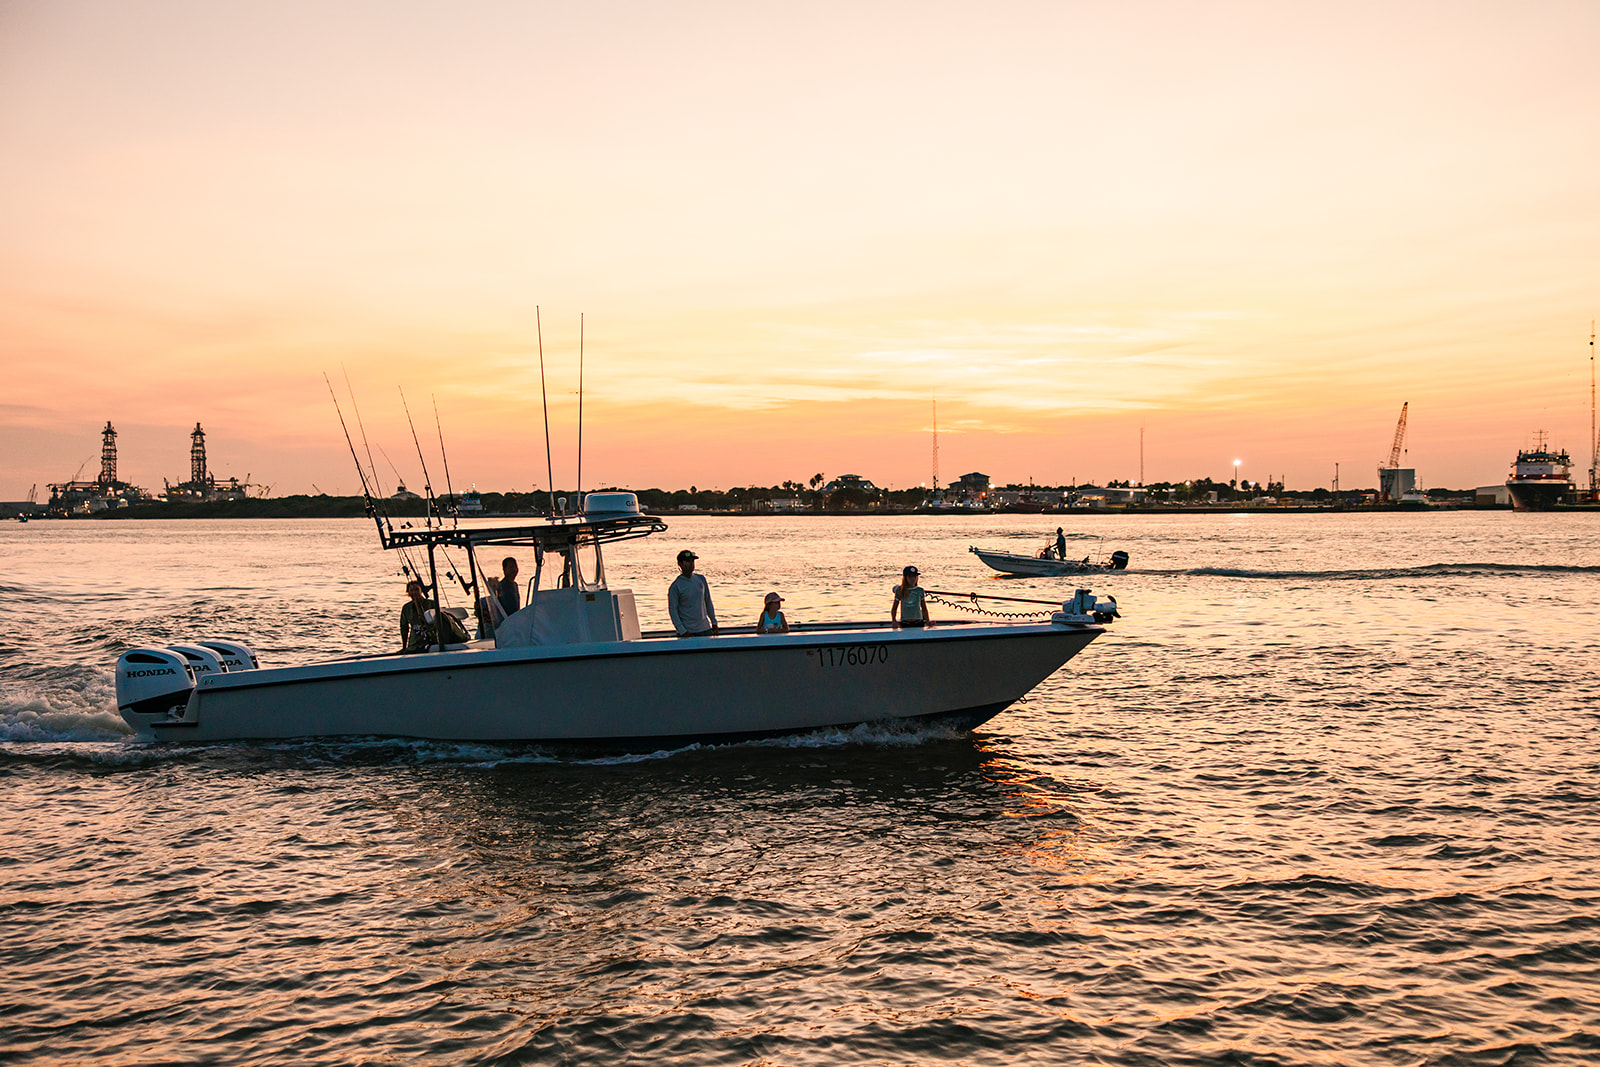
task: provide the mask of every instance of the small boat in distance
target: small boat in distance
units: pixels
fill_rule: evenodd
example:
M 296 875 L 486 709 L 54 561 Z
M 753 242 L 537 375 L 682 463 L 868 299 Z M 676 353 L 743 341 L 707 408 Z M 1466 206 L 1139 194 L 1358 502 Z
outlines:
M 214 640 L 128 650 L 116 664 L 118 710 L 141 740 L 190 741 L 366 736 L 505 742 L 578 742 L 648 748 L 854 726 L 877 721 L 935 721 L 972 729 L 1016 702 L 1099 636 L 1118 611 L 1082 588 L 1045 622 L 943 624 L 904 629 L 879 621 L 794 626 L 789 633 L 758 635 L 752 627 L 727 627 L 718 635 L 680 638 L 673 632 L 642 633 L 632 591 L 607 587 L 601 545 L 664 532 L 665 523 L 640 511 L 635 493 L 588 493 L 577 515 L 555 515 L 525 526 L 428 525 L 421 529 L 396 528 L 374 510 L 383 548 L 427 555 L 424 562 L 407 558 L 407 571 L 424 583 L 429 622 L 447 612 L 466 622 L 466 611 L 441 604 L 441 579 L 456 579 L 472 604 L 488 611 L 490 598 L 479 596 L 482 548 L 492 561 L 516 551 L 535 562 L 524 605 L 475 639 L 407 654 L 384 653 L 292 666 L 260 668 L 251 649 L 236 641 Z M 465 567 L 445 566 L 448 553 L 465 555 Z
M 1570 476 L 1571 461 L 1568 452 L 1551 450 L 1546 447 L 1546 431 L 1536 432 L 1536 447 L 1530 450 L 1519 450 L 1510 476 L 1506 484 L 1514 509 L 1520 511 L 1551 510 L 1558 504 L 1569 500 L 1576 490 Z
M 1049 546 L 1034 556 L 987 550 L 969 545 L 969 551 L 978 556 L 981 561 L 994 570 L 1010 575 L 1040 577 L 1060 577 L 1126 570 L 1130 555 L 1124 550 L 1116 550 L 1106 559 L 1097 561 L 1087 556 L 1080 560 L 1057 558 Z

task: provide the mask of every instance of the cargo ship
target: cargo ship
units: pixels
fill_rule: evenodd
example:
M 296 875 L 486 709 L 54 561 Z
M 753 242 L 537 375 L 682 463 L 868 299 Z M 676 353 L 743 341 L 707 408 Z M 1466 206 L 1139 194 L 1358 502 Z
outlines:
M 1536 447 L 1530 450 L 1519 450 L 1510 476 L 1506 484 L 1515 511 L 1552 510 L 1556 505 L 1571 500 L 1576 488 L 1570 477 L 1571 459 L 1566 451 L 1556 451 L 1546 448 L 1545 431 L 1538 431 Z

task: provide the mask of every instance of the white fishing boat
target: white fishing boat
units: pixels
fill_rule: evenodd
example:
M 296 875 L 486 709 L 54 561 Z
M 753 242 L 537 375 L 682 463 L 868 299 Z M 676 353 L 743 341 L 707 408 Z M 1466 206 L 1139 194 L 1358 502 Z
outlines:
M 968 550 L 993 570 L 1016 576 L 1047 577 L 1079 576 L 1125 570 L 1129 561 L 1128 553 L 1119 549 L 1101 561 L 1087 556 L 1080 560 L 1058 558 L 1049 547 L 1034 556 L 981 549 L 972 545 Z
M 750 627 L 694 638 L 641 632 L 633 593 L 606 584 L 602 545 L 663 532 L 666 524 L 640 512 L 634 493 L 589 493 L 580 513 L 516 527 L 440 526 L 397 530 L 374 512 L 384 549 L 428 555 L 426 564 L 410 567 L 426 585 L 433 613 L 440 612 L 438 554 L 456 549 L 467 557 L 462 589 L 479 605 L 480 549 L 532 551 L 535 566 L 524 605 L 480 638 L 410 654 L 385 654 L 292 666 L 262 667 L 244 644 L 222 640 L 128 650 L 117 662 L 118 709 L 139 737 L 163 742 L 370 736 L 506 742 L 545 741 L 670 745 L 694 739 L 742 738 L 894 720 L 942 720 L 966 729 L 990 719 L 1044 680 L 1101 634 L 1117 609 L 1081 589 L 1045 622 L 1020 624 L 956 624 L 902 629 L 878 622 L 796 626 L 787 634 L 756 635 Z

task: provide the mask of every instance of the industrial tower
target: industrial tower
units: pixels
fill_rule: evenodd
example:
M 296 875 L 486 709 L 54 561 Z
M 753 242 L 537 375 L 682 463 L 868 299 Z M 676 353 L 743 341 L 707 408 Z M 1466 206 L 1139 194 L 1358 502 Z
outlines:
M 102 463 L 98 484 L 102 489 L 109 491 L 114 488 L 117 480 L 117 461 L 116 438 L 117 434 L 109 420 L 103 430 Z
M 204 432 L 198 421 L 191 435 L 191 476 L 190 483 L 197 488 L 208 484 L 206 454 L 205 449 Z

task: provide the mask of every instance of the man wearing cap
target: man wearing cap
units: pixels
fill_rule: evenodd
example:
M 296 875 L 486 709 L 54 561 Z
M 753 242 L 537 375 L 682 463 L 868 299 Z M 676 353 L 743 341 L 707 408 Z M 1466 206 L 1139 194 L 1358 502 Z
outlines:
M 693 637 L 717 635 L 718 626 L 707 582 L 703 576 L 695 573 L 696 554 L 687 549 L 678 552 L 677 560 L 681 573 L 670 585 L 668 595 L 669 616 L 679 637 Z
M 906 566 L 903 571 L 902 584 L 893 587 L 894 601 L 891 608 L 891 623 L 897 622 L 904 627 L 924 627 L 930 623 L 925 603 L 925 590 L 918 585 L 919 571 L 915 566 Z

